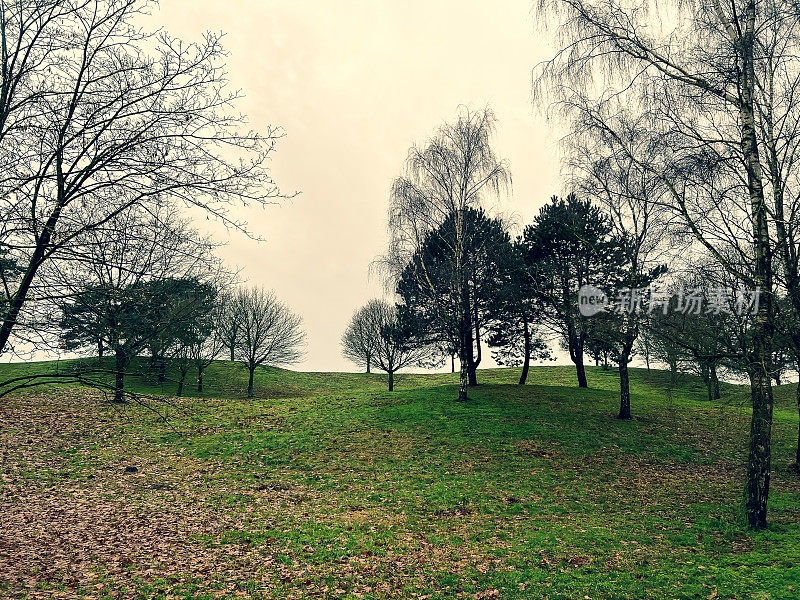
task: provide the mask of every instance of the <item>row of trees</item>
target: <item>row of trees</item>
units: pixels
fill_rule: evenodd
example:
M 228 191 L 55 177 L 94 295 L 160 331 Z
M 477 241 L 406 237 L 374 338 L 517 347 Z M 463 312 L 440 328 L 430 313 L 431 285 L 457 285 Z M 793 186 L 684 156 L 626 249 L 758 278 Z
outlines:
M 576 366 L 578 386 L 587 387 L 584 358 L 592 343 L 603 346 L 620 366 L 623 383 L 620 418 L 631 418 L 626 374 L 638 333 L 625 326 L 634 316 L 606 314 L 604 318 L 586 318 L 577 309 L 578 290 L 586 284 L 602 282 L 610 286 L 648 285 L 666 271 L 662 264 L 630 276 L 627 270 L 632 241 L 614 231 L 611 217 L 589 202 L 571 195 L 564 199 L 555 196 L 514 240 L 500 218 L 489 217 L 482 208 L 467 208 L 463 214 L 464 282 L 459 295 L 452 291 L 455 259 L 451 253 L 457 220 L 452 218 L 425 236 L 424 243 L 401 273 L 395 285 L 400 304 L 394 309 L 401 324 L 402 342 L 420 353 L 410 361 L 421 366 L 440 365 L 447 355 L 458 354 L 466 374 L 467 387 L 477 385 L 477 370 L 485 345 L 492 349 L 494 360 L 502 365 L 523 366 L 519 384 L 526 383 L 530 361 L 551 358 L 548 341 L 557 337 Z M 374 349 L 381 336 L 381 328 L 371 323 L 375 300 L 355 313 L 343 338 L 344 355 L 361 366 L 376 366 Z
M 799 201 L 797 165 L 800 116 L 796 95 L 800 85 L 800 11 L 796 3 L 779 0 L 710 0 L 659 2 L 648 0 L 541 0 L 537 5 L 541 22 L 557 30 L 562 49 L 553 59 L 537 67 L 534 77 L 536 98 L 546 107 L 555 104 L 569 121 L 578 165 L 583 169 L 603 158 L 639 175 L 667 216 L 673 239 L 687 248 L 698 248 L 737 285 L 762 291 L 760 310 L 746 329 L 740 350 L 751 386 L 752 411 L 744 511 L 751 527 L 765 527 L 771 467 L 772 385 L 782 342 L 797 360 L 800 337 Z
M 66 350 L 96 352 L 101 359 L 107 347 L 114 356 L 114 402 L 125 402 L 125 377 L 134 358 L 143 354 L 149 355 L 149 371 L 157 373 L 159 383 L 165 381 L 168 363 L 179 372 L 177 394 L 181 397 L 190 367 L 197 372 L 197 393 L 204 392 L 204 374 L 207 367 L 225 354 L 246 368 L 249 374 L 247 396 L 254 397 L 254 375 L 258 367 L 288 365 L 300 361 L 305 335 L 301 327 L 301 319 L 278 300 L 273 293 L 260 288 L 240 288 L 233 292 L 222 291 L 213 284 L 194 277 L 167 277 L 119 287 L 92 285 L 77 294 L 76 298 L 62 304 L 61 339 Z M 94 373 L 105 373 L 95 368 Z
M 465 110 L 454 124 L 443 126 L 424 148 L 411 148 L 405 175 L 394 181 L 390 213 L 391 247 L 383 263 L 400 301 L 396 311 L 412 346 L 429 349 L 424 361 L 457 353 L 461 370 L 459 400 L 465 400 L 468 386 L 475 386 L 485 344 L 494 349 L 496 360 L 502 364 L 523 365 L 521 383 L 525 382 L 530 360 L 549 356 L 545 337 L 559 336 L 576 366 L 579 386 L 586 387 L 584 356 L 591 329 L 589 322 L 576 311 L 577 290 L 585 284 L 601 282 L 610 286 L 645 287 L 664 273 L 664 267 L 645 254 L 651 250 L 652 229 L 629 228 L 609 206 L 604 209 L 573 194 L 563 199 L 555 197 L 520 235 L 512 239 L 507 224 L 497 217 L 490 217 L 483 208 L 488 196 L 498 194 L 510 180 L 507 168 L 490 150 L 495 117 L 487 110 L 474 113 Z M 621 373 L 625 375 L 637 335 L 636 324 L 623 318 L 617 324 Z M 623 377 L 620 418 L 630 417 L 627 377 Z M 349 347 L 347 355 L 365 362 L 367 354 Z M 345 346 L 359 326 L 355 319 L 345 335 Z
M 106 227 L 88 232 L 78 247 L 82 250 L 66 268 L 60 262 L 58 271 L 47 276 L 50 281 L 59 281 L 59 289 L 70 292 L 58 300 L 55 334 L 64 350 L 75 352 L 88 350 L 102 358 L 107 350 L 115 357 L 115 401 L 123 402 L 125 375 L 133 358 L 145 354 L 150 355 L 149 367 L 158 374 L 159 383 L 165 381 L 168 361 L 179 369 L 178 395 L 182 394 L 190 365 L 197 371 L 197 392 L 203 392 L 203 372 L 209 364 L 227 350 L 231 359 L 242 363 L 249 371 L 248 398 L 253 396 L 253 381 L 256 368 L 264 364 L 281 365 L 298 361 L 304 336 L 298 318 L 271 293 L 259 288 L 235 288 L 230 277 L 214 256 L 214 244 L 199 235 L 172 210 L 164 208 L 154 211 L 132 207 L 110 219 Z
M 466 400 L 468 386 L 475 385 L 484 343 L 493 348 L 500 363 L 527 365 L 532 356 L 546 353 L 547 337 L 557 337 L 576 366 L 578 386 L 586 386 L 583 355 L 610 356 L 620 372 L 620 418 L 631 418 L 628 365 L 636 352 L 678 367 L 690 360 L 707 382 L 710 396 L 717 396 L 720 369 L 750 377 L 754 405 L 746 493 L 748 523 L 756 527 L 764 525 L 769 466 L 771 382 L 796 354 L 791 335 L 800 314 L 787 287 L 774 284 L 794 278 L 798 262 L 784 261 L 765 270 L 761 253 L 786 250 L 790 255 L 797 241 L 784 217 L 780 226 L 788 238 L 765 245 L 760 224 L 751 236 L 741 224 L 759 220 L 760 204 L 738 203 L 739 193 L 751 194 L 753 174 L 748 166 L 744 185 L 737 188 L 730 176 L 731 158 L 688 155 L 649 119 L 634 121 L 623 109 L 617 116 L 601 112 L 608 104 L 586 102 L 574 107 L 574 98 L 565 91 L 561 99 L 573 112 L 576 134 L 566 143 L 572 195 L 553 199 L 521 234 L 512 239 L 506 222 L 487 214 L 484 207 L 506 187 L 510 179 L 507 167 L 490 150 L 494 119 L 490 111 L 462 112 L 455 123 L 443 125 L 425 146 L 411 148 L 404 175 L 394 181 L 389 219 L 392 244 L 382 263 L 399 301 L 394 309 L 401 337 L 397 344 L 422 351 L 421 362 L 430 364 L 457 353 L 460 364 L 459 400 Z M 694 289 L 701 281 L 706 291 L 716 287 L 760 291 L 759 310 L 735 315 L 731 310 L 693 314 L 676 311 L 682 299 L 655 294 L 648 301 L 628 296 L 626 309 L 586 317 L 577 309 L 578 288 L 589 283 L 611 290 L 640 290 L 663 284 Z M 357 327 L 355 317 L 345 336 L 346 355 L 377 368 L 373 346 L 348 343 Z M 577 22 L 603 21 L 587 2 L 569 2 Z M 559 65 L 560 58 L 544 68 L 537 82 L 554 80 L 556 72 L 566 77 L 573 64 Z M 366 327 L 376 341 L 389 330 Z M 591 30 L 608 32 L 595 22 Z
M 149 31 L 143 26 L 157 2 L 149 0 L 12 0 L 0 4 L 0 161 L 3 165 L 0 192 L 0 354 L 22 354 L 51 347 L 61 339 L 58 322 L 71 331 L 62 341 L 72 347 L 85 332 L 72 331 L 81 313 L 91 314 L 98 303 L 107 306 L 104 317 L 115 331 L 95 347 L 132 356 L 145 346 L 161 356 L 161 334 L 144 333 L 144 323 L 164 323 L 164 311 L 182 311 L 164 298 L 209 297 L 201 271 L 207 270 L 208 241 L 191 241 L 187 224 L 178 218 L 180 210 L 197 210 L 247 234 L 246 224 L 231 217 L 230 208 L 247 203 L 267 203 L 281 196 L 266 170 L 267 159 L 281 133 L 272 129 L 263 134 L 250 131 L 235 106 L 239 94 L 228 90 L 220 35 L 208 34 L 196 43 L 185 43 L 161 30 Z M 147 298 L 158 306 L 120 312 L 134 298 Z
M 214 243 L 195 232 L 181 215 L 188 208 L 251 236 L 245 224 L 231 216 L 231 207 L 256 203 L 265 204 L 282 196 L 267 171 L 267 160 L 281 134 L 273 128 L 262 134 L 248 130 L 243 116 L 236 109 L 239 92 L 228 90 L 220 35 L 208 33 L 198 42 L 186 43 L 161 30 L 152 31 L 142 26 L 158 4 L 152 0 L 14 0 L 0 4 L 0 197 L 0 355 L 24 355 L 39 350 L 85 351 L 114 355 L 114 398 L 123 401 L 125 373 L 133 358 L 146 353 L 163 381 L 168 359 L 179 365 L 181 393 L 190 364 L 196 366 L 200 391 L 204 367 L 225 348 L 250 370 L 249 396 L 253 394 L 253 372 L 259 364 L 287 364 L 297 358 L 303 337 L 298 318 L 266 291 L 254 289 L 227 292 L 232 283 L 214 256 Z M 44 373 L 0 383 L 0 394 L 65 377 L 64 373 Z

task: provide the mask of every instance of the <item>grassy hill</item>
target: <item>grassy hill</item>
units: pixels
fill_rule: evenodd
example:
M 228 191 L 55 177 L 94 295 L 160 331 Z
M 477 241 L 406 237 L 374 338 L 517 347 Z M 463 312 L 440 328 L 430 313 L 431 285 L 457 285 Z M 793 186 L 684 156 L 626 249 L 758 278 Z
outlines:
M 272 367 L 263 367 L 256 370 L 255 396 L 259 398 L 299 397 L 342 391 L 384 391 L 387 386 L 387 375 L 380 373 L 300 372 Z M 186 379 L 183 395 L 189 397 L 233 398 L 245 396 L 247 388 L 247 370 L 239 363 L 219 360 L 209 366 L 204 375 L 204 390 L 202 394 L 196 392 L 197 372 L 192 368 Z M 113 358 L 97 358 L 41 362 L 13 363 L 0 363 L 0 381 L 31 374 L 68 373 L 83 370 L 107 371 L 108 375 L 96 377 L 110 385 L 113 381 Z M 706 392 L 699 377 L 681 374 L 673 384 L 669 373 L 659 370 L 631 369 L 632 392 L 648 394 L 654 391 L 700 400 Z M 136 358 L 127 370 L 126 389 L 141 394 L 172 395 L 177 394 L 179 373 L 173 364 L 167 367 L 165 382 L 159 383 L 146 358 Z M 576 382 L 574 366 L 550 366 L 531 369 L 527 383 L 557 386 L 575 386 Z M 397 375 L 395 384 L 399 390 L 442 385 L 457 385 L 458 373 L 402 373 Z M 516 384 L 520 375 L 520 369 L 483 369 L 479 371 L 479 384 Z M 591 387 L 612 390 L 618 389 L 618 378 L 616 370 L 588 368 Z M 744 387 L 721 383 L 723 390 L 728 392 L 741 391 Z
M 467 403 L 456 402 L 456 375 L 402 375 L 393 394 L 385 390 L 386 376 L 263 369 L 257 376 L 255 400 L 245 400 L 246 372 L 224 360 L 209 367 L 204 396 L 154 402 L 152 411 L 138 405 L 110 406 L 95 392 L 76 387 L 45 388 L 4 400 L 0 413 L 3 460 L 0 593 L 10 597 L 63 597 L 444 598 L 642 599 L 797 598 L 800 583 L 800 479 L 788 469 L 796 441 L 797 419 L 793 385 L 778 388 L 769 530 L 750 533 L 739 520 L 748 421 L 747 396 L 742 388 L 726 384 L 721 402 L 707 403 L 701 381 L 685 375 L 673 386 L 667 373 L 634 369 L 631 373 L 633 421 L 616 420 L 618 379 L 613 371 L 589 369 L 589 390 L 576 389 L 571 367 L 533 368 L 528 386 L 516 386 L 517 369 L 484 370 Z M 149 374 L 130 379 L 134 391 L 161 394 L 162 386 Z M 0 365 L 0 376 L 54 368 L 52 364 Z M 162 393 L 174 393 L 174 381 L 166 382 Z

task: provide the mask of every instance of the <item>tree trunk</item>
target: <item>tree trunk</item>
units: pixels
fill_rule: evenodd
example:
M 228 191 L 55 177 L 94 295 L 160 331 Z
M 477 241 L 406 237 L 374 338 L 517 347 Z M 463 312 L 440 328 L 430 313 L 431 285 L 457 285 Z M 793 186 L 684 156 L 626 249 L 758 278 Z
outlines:
M 618 417 L 620 419 L 631 419 L 631 405 L 630 400 L 629 377 L 627 358 L 622 356 L 621 355 L 619 364 L 620 386 L 620 409 Z
M 473 320 L 476 357 L 474 363 L 476 371 L 482 361 L 482 350 L 480 328 L 480 324 L 477 300 L 477 296 L 474 302 L 474 311 Z
M 45 257 L 46 252 L 51 243 L 52 235 L 59 220 L 64 206 L 64 200 L 59 193 L 59 198 L 56 206 L 45 224 L 36 240 L 36 246 L 18 286 L 16 293 L 7 300 L 0 330 L 0 356 L 4 352 L 13 329 L 16 325 L 19 315 L 26 300 L 34 279 Z
M 473 387 L 477 386 L 477 377 L 476 373 L 477 367 L 472 363 L 468 370 L 468 386 Z
M 461 366 L 461 370 L 466 372 L 468 386 L 474 386 L 478 385 L 478 381 L 475 372 L 477 368 L 473 354 L 473 347 L 474 339 L 472 336 L 472 309 L 471 305 L 468 285 L 464 285 L 461 292 Z
M 230 360 L 231 362 L 235 362 L 235 358 L 234 345 L 232 344 L 230 348 Z
M 389 370 L 388 375 L 388 381 L 389 391 L 393 391 L 394 389 L 394 371 Z
M 708 364 L 704 360 L 701 364 L 701 374 L 702 378 L 707 390 L 707 401 L 711 402 L 714 400 L 713 383 L 711 378 L 710 371 Z
M 371 372 L 371 356 L 369 352 L 367 352 L 366 355 L 366 374 L 370 374 Z
M 197 392 L 202 394 L 203 390 L 203 377 L 204 369 L 201 365 L 197 364 L 198 371 L 198 375 Z
M 460 367 L 459 388 L 458 401 L 467 401 L 467 391 L 469 375 L 468 374 L 468 367 L 467 348 L 466 343 L 468 335 L 465 320 L 462 315 L 459 326 L 459 355 Z
M 180 376 L 177 393 L 177 397 L 182 397 L 186 377 L 188 372 L 188 367 L 182 366 L 180 369 Z
M 798 428 L 798 441 L 796 455 L 796 459 L 795 466 L 798 472 L 800 472 L 800 422 Z M 796 395 L 797 399 L 798 414 L 800 417 L 800 383 L 798 383 Z
M 576 367 L 576 372 L 578 384 L 579 388 L 587 388 L 588 384 L 586 376 L 583 354 L 578 354 L 573 360 Z
M 452 354 L 451 355 L 451 373 L 455 373 L 455 353 L 454 353 Z
M 247 396 L 249 398 L 253 398 L 254 394 L 254 373 L 256 366 L 251 364 L 249 367 L 249 376 Z
M 767 504 L 770 480 L 771 460 L 771 431 L 773 402 L 771 384 L 767 373 L 755 365 L 751 373 L 751 398 L 753 410 L 750 433 L 749 452 L 745 490 L 745 503 L 746 515 L 749 526 L 755 528 L 762 528 L 766 526 Z
M 476 375 L 477 365 L 474 354 L 473 322 L 470 297 L 468 287 L 465 286 L 464 299 L 465 323 L 464 327 L 466 332 L 464 344 L 464 349 L 466 353 L 467 361 L 468 386 L 473 387 L 477 385 L 477 379 Z
M 118 403 L 125 403 L 124 390 L 124 383 L 125 371 L 127 364 L 127 358 L 124 351 L 118 347 L 115 351 L 115 386 L 113 402 Z
M 579 388 L 587 388 L 588 386 L 585 369 L 583 354 L 581 353 L 576 357 L 575 362 L 576 367 L 578 384 Z
M 619 419 L 631 419 L 631 408 L 628 366 L 633 345 L 635 338 L 628 335 L 628 339 L 622 345 L 619 358 L 620 392 L 620 404 Z
M 463 260 L 463 212 L 459 209 L 456 213 L 456 232 L 457 236 L 456 245 L 456 260 L 455 269 L 456 277 L 454 291 L 461 294 L 457 304 L 459 312 L 458 318 L 459 336 L 459 345 L 460 371 L 458 401 L 468 401 L 467 390 L 469 377 L 468 370 L 469 361 L 472 353 L 471 340 L 470 308 L 468 284 L 464 279 L 462 260 Z M 467 344 L 469 339 L 469 347 Z
M 720 388 L 720 384 L 718 376 L 716 364 L 712 363 L 710 366 L 710 371 L 713 388 L 713 399 L 718 401 L 721 397 Z
M 104 347 L 101 339 L 99 342 L 98 340 L 98 358 L 102 359 L 104 355 Z
M 531 338 L 527 320 L 523 320 L 524 350 L 524 357 L 521 375 L 519 381 L 519 385 L 524 385 L 527 379 L 529 368 L 531 349 Z
M 458 401 L 467 401 L 468 397 L 467 398 L 468 376 L 467 369 L 466 360 L 461 361 L 460 370 L 459 386 L 459 390 Z
M 753 329 L 753 349 L 749 367 L 751 387 L 752 414 L 747 472 L 745 487 L 745 510 L 749 527 L 760 528 L 766 527 L 767 503 L 769 490 L 771 462 L 771 431 L 773 412 L 773 396 L 770 377 L 771 372 L 773 331 L 771 245 L 763 183 L 763 176 L 757 138 L 755 111 L 756 80 L 754 62 L 755 46 L 756 6 L 755 0 L 748 0 L 745 9 L 745 29 L 739 40 L 742 67 L 740 79 L 740 120 L 742 131 L 742 152 L 745 160 L 753 230 L 754 270 L 755 285 L 759 287 L 763 299 L 762 306 L 755 317 Z
M 585 341 L 581 334 L 577 333 L 573 324 L 568 324 L 568 333 L 567 337 L 569 354 L 572 361 L 575 364 L 578 383 L 579 388 L 588 388 L 585 370 L 584 361 L 584 345 Z

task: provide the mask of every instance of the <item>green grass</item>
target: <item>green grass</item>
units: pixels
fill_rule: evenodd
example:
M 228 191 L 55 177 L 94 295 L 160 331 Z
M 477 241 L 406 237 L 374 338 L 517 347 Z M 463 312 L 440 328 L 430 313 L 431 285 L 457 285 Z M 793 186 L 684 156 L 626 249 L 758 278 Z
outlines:
M 517 386 L 518 369 L 482 370 L 467 403 L 456 402 L 456 375 L 400 375 L 395 393 L 387 392 L 385 375 L 259 370 L 254 400 L 245 400 L 246 372 L 225 360 L 209 367 L 204 397 L 165 400 L 156 405 L 167 421 L 141 406 L 112 407 L 80 388 L 49 388 L 7 400 L 3 420 L 3 498 L 19 531 L 0 535 L 24 541 L 31 557 L 3 568 L 0 550 L 0 590 L 13 597 L 36 597 L 28 580 L 46 595 L 58 589 L 73 597 L 131 597 L 380 598 L 715 599 L 793 599 L 800 596 L 800 479 L 788 468 L 796 444 L 797 412 L 791 385 L 776 391 L 770 527 L 761 533 L 747 530 L 739 519 L 748 418 L 746 395 L 740 387 L 724 384 L 722 401 L 709 403 L 699 379 L 682 375 L 673 387 L 667 372 L 631 370 L 633 421 L 617 421 L 618 379 L 613 371 L 589 368 L 589 389 L 577 390 L 572 367 L 532 368 L 528 386 Z M 93 523 L 87 534 L 71 533 L 72 544 L 94 549 L 94 559 L 81 562 L 41 531 L 48 527 L 71 532 L 78 522 Z M 132 390 L 142 393 L 174 393 L 174 384 L 145 375 L 128 379 Z M 12 369 L 23 372 L 53 365 L 0 365 L 0 379 Z M 138 473 L 123 474 L 127 465 L 137 465 Z

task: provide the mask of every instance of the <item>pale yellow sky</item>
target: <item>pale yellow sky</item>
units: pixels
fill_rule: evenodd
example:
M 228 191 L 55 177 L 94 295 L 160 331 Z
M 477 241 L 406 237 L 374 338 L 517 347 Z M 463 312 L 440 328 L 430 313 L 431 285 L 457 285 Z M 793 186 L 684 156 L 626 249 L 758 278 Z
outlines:
M 551 53 L 550 45 L 534 29 L 530 0 L 469 1 L 369 0 L 163 0 L 151 19 L 185 40 L 196 40 L 206 30 L 225 32 L 230 80 L 247 95 L 240 107 L 256 130 L 269 124 L 283 127 L 286 134 L 272 160 L 274 178 L 286 192 L 297 190 L 301 194 L 283 205 L 244 211 L 252 229 L 268 241 L 260 244 L 234 234 L 220 253 L 227 262 L 239 266 L 249 283 L 266 285 L 303 317 L 308 336 L 307 359 L 296 367 L 303 370 L 352 370 L 354 366 L 340 357 L 339 338 L 354 309 L 383 292 L 381 281 L 368 279 L 368 266 L 387 247 L 386 214 L 391 181 L 400 173 L 410 144 L 423 143 L 438 125 L 453 118 L 460 103 L 476 108 L 489 104 L 499 119 L 495 151 L 510 163 L 514 191 L 501 208 L 519 214 L 526 224 L 560 187 L 556 132 L 531 107 L 530 76 L 532 67 Z

